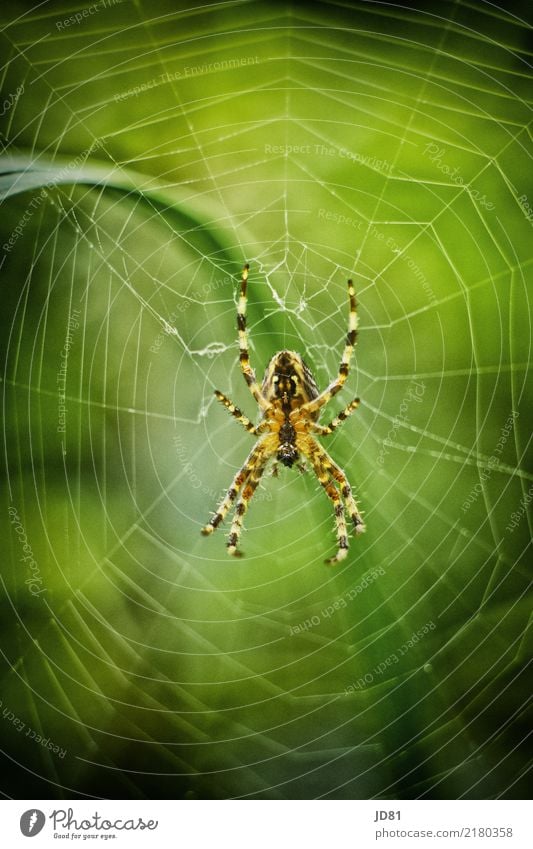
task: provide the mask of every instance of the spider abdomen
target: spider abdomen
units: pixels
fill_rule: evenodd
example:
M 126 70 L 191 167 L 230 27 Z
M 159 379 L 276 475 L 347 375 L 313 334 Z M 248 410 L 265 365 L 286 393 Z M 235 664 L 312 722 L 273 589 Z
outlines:
M 290 421 L 286 420 L 281 426 L 279 430 L 279 446 L 277 454 L 277 459 L 285 465 L 291 467 L 298 458 L 298 452 L 296 448 L 296 432 Z

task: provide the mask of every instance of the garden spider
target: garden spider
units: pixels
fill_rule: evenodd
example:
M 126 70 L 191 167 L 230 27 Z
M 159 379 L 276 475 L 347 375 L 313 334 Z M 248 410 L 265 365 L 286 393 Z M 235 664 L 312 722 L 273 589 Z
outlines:
M 334 432 L 359 404 L 359 398 L 355 399 L 326 426 L 317 423 L 321 408 L 340 391 L 346 380 L 357 333 L 356 299 L 352 280 L 347 281 L 350 307 L 348 333 L 338 375 L 323 392 L 319 393 L 311 372 L 298 353 L 285 350 L 277 353 L 271 358 L 260 387 L 250 364 L 246 326 L 247 284 L 249 264 L 243 270 L 237 316 L 240 352 L 240 363 L 244 378 L 263 416 L 257 427 L 222 393 L 216 390 L 216 397 L 248 432 L 259 437 L 244 464 L 235 476 L 224 498 L 208 524 L 201 530 L 204 535 L 211 534 L 224 519 L 230 508 L 237 501 L 227 544 L 228 554 L 239 556 L 238 544 L 245 512 L 269 461 L 273 458 L 291 468 L 301 455 L 309 460 L 312 468 L 334 507 L 338 546 L 337 554 L 325 562 L 335 563 L 345 558 L 349 549 L 345 513 L 345 506 L 352 519 L 357 535 L 366 529 L 345 474 L 316 440 L 314 435 L 326 436 Z

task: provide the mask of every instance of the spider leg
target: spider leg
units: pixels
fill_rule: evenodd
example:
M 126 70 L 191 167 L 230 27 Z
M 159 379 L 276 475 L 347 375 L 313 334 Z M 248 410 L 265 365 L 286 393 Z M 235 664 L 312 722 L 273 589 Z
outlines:
M 269 458 L 269 454 L 265 452 L 266 456 L 262 458 L 258 458 L 256 464 L 252 470 L 236 504 L 234 516 L 227 542 L 227 554 L 239 557 L 242 556 L 242 552 L 237 548 L 239 541 L 244 519 L 244 516 L 262 475 L 265 469 L 266 464 Z
M 364 522 L 352 493 L 351 487 L 345 474 L 334 462 L 325 449 L 311 436 L 307 435 L 297 441 L 297 446 L 302 453 L 308 457 L 319 480 L 330 498 L 334 502 L 339 548 L 337 555 L 328 562 L 337 562 L 346 556 L 341 539 L 344 530 L 345 534 L 344 509 L 341 520 L 339 505 L 328 486 L 334 489 L 338 500 L 338 493 L 333 484 L 332 478 L 339 485 L 339 489 L 355 528 L 357 534 L 364 532 L 365 528 Z
M 346 523 L 344 509 L 338 490 L 334 484 L 329 470 L 325 467 L 320 458 L 316 455 L 311 455 L 310 460 L 317 477 L 333 504 L 337 535 L 338 549 L 336 555 L 325 562 L 332 564 L 339 562 L 347 556 L 348 550 L 348 540 Z
M 345 346 L 339 369 L 338 375 L 332 383 L 322 392 L 315 399 L 301 406 L 301 411 L 307 414 L 316 412 L 341 390 L 345 382 L 349 372 L 349 366 L 354 347 L 356 342 L 358 321 L 357 314 L 357 307 L 354 288 L 351 278 L 348 282 L 349 301 L 350 305 L 348 332 Z
M 263 396 L 254 371 L 250 363 L 246 322 L 247 293 L 246 293 L 249 265 L 245 264 L 242 274 L 240 294 L 237 313 L 237 324 L 238 328 L 240 353 L 239 357 L 241 369 L 245 380 L 249 388 L 251 393 L 261 409 L 265 411 L 269 409 L 270 405 Z
M 313 422 L 313 432 L 324 436 L 328 435 L 334 432 L 351 414 L 358 407 L 360 402 L 360 398 L 356 398 L 348 405 L 327 425 L 320 425 Z
M 253 435 L 257 435 L 256 427 L 253 424 L 242 412 L 239 408 L 235 406 L 231 400 L 221 392 L 215 389 L 215 395 L 218 401 L 220 401 L 244 428 Z
M 318 455 L 321 459 L 325 468 L 329 470 L 339 485 L 340 490 L 353 523 L 356 535 L 362 533 L 366 530 L 363 519 L 353 495 L 350 484 L 344 472 L 340 468 L 332 459 L 323 447 L 316 443 L 318 447 Z
M 247 480 L 256 464 L 258 460 L 262 455 L 265 449 L 263 443 L 260 441 L 255 444 L 241 468 L 235 476 L 224 498 L 221 502 L 208 524 L 202 528 L 201 533 L 207 535 L 213 533 L 225 517 L 232 504 L 233 504 L 242 486 Z

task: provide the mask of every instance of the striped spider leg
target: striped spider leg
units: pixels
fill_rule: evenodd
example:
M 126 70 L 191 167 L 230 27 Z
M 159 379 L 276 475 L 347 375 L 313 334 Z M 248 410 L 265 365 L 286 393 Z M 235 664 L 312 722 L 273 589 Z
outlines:
M 348 541 L 344 507 L 341 497 L 352 520 L 357 534 L 364 532 L 365 528 L 363 520 L 353 496 L 350 484 L 345 474 L 313 436 L 303 433 L 296 438 L 296 445 L 299 451 L 310 460 L 313 469 L 320 483 L 333 504 L 337 534 L 338 549 L 336 555 L 325 562 L 334 564 L 345 558 L 348 551 Z
M 235 501 L 241 489 L 248 481 L 252 472 L 257 468 L 261 468 L 264 459 L 265 451 L 265 447 L 260 440 L 253 448 L 249 454 L 245 462 L 234 478 L 224 498 L 213 515 L 209 523 L 202 528 L 202 534 L 207 535 L 212 534 L 224 519 L 228 511 Z M 229 553 L 236 554 L 236 539 L 233 543 L 232 549 Z M 245 500 L 245 506 L 242 510 L 241 516 L 245 512 L 246 506 Z M 242 504 L 242 497 L 238 502 Z M 228 541 L 228 550 L 231 544 Z M 255 485 L 251 493 L 255 490 Z M 244 492 L 247 492 L 246 487 Z
M 260 475 L 254 474 L 254 485 L 245 489 L 246 498 L 240 498 L 236 509 L 242 517 L 247 508 L 247 503 L 254 493 L 265 465 L 259 465 L 265 453 L 264 443 L 260 442 L 252 450 L 244 464 L 236 475 L 228 491 L 208 524 L 202 528 L 202 533 L 207 536 L 214 531 L 222 521 L 236 498 L 242 486 L 247 483 L 253 471 L 261 467 Z M 270 406 L 263 397 L 254 372 L 250 364 L 247 335 L 246 319 L 247 285 L 249 265 L 247 263 L 243 268 L 237 316 L 240 355 L 239 360 L 244 379 L 252 395 L 263 412 L 267 412 Z M 215 390 L 215 396 L 247 431 L 257 436 L 266 429 L 266 421 L 257 427 L 249 420 L 233 402 L 219 390 Z M 242 524 L 242 518 L 236 530 L 232 530 L 227 545 L 228 553 L 238 556 L 236 543 Z
M 347 338 L 337 377 L 320 394 L 310 370 L 300 355 L 293 351 L 280 351 L 270 359 L 260 386 L 250 363 L 246 320 L 248 265 L 244 265 L 237 314 L 240 366 L 246 383 L 259 408 L 262 420 L 255 426 L 232 401 L 220 391 L 214 392 L 217 398 L 249 433 L 257 437 L 257 441 L 208 524 L 201 529 L 204 535 L 210 534 L 222 523 L 231 507 L 236 506 L 227 543 L 228 554 L 237 556 L 241 553 L 238 547 L 245 513 L 261 478 L 271 459 L 290 468 L 302 458 L 307 458 L 315 474 L 333 505 L 336 525 L 338 549 L 335 555 L 326 562 L 336 563 L 345 558 L 348 550 L 348 539 L 345 510 L 349 513 L 357 533 L 364 531 L 364 524 L 346 475 L 317 441 L 314 435 L 327 436 L 334 432 L 359 405 L 358 397 L 351 402 L 326 425 L 320 425 L 317 420 L 323 407 L 342 389 L 349 372 L 349 366 L 357 334 L 357 318 L 355 294 L 352 280 L 348 281 L 350 312 Z
M 348 284 L 349 300 L 350 304 L 348 332 L 342 358 L 337 376 L 324 391 L 302 406 L 301 412 L 309 414 L 317 413 L 325 405 L 341 390 L 348 376 L 350 363 L 357 338 L 357 328 L 358 324 L 357 311 L 357 307 L 353 282 L 350 278 Z M 342 420 L 348 416 L 347 408 L 338 416 Z M 358 404 L 360 399 L 354 399 Z

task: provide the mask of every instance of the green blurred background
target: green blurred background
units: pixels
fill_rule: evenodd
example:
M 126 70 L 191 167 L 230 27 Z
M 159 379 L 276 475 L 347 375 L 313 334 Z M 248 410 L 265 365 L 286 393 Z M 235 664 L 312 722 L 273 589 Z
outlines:
M 527 282 L 531 275 L 533 207 L 529 4 L 338 2 L 228 2 L 189 7 L 185 2 L 8 3 L 2 5 L 1 337 L 3 413 L 1 691 L 4 793 L 19 798 L 128 797 L 177 798 L 519 798 L 527 795 L 530 615 L 531 381 L 527 382 L 532 337 Z M 246 518 L 242 561 L 226 558 L 224 529 L 206 540 L 198 533 L 251 446 L 251 439 L 212 398 L 220 388 L 254 419 L 255 406 L 238 371 L 235 308 L 240 268 L 251 262 L 249 317 L 253 362 L 259 372 L 282 346 L 302 351 L 322 388 L 337 370 L 347 326 L 346 277 L 355 277 L 361 329 L 353 370 L 330 415 L 358 394 L 362 406 L 326 445 L 353 483 L 369 527 L 338 569 L 323 565 L 335 548 L 332 510 L 314 476 L 284 469 L 277 479 L 266 475 Z

